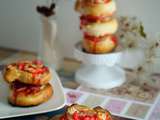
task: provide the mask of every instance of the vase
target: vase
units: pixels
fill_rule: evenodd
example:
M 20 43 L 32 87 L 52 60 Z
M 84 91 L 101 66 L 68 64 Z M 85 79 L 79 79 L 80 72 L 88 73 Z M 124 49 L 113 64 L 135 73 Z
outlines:
M 56 19 L 53 15 L 53 17 L 48 17 L 42 16 L 40 17 L 42 25 L 41 27 L 42 29 L 42 37 L 40 51 L 40 58 L 47 64 L 54 67 L 57 71 L 60 68 L 61 64 L 61 58 L 60 54 L 59 45 L 57 39 L 57 26 Z

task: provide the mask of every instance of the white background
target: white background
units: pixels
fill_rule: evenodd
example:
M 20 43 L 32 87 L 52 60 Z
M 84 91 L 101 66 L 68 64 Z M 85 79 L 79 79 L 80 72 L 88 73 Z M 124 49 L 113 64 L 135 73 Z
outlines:
M 41 26 L 39 16 L 36 12 L 35 9 L 36 5 L 46 3 L 47 0 L 0 0 L 0 46 L 33 51 L 38 51 L 39 46 L 41 39 Z M 81 40 L 81 34 L 79 30 L 78 15 L 74 10 L 73 8 L 74 0 L 58 0 L 58 7 L 57 18 L 59 30 L 58 37 L 58 39 L 61 44 L 61 48 L 63 52 L 64 56 L 71 57 L 73 52 L 73 46 L 77 41 Z M 160 0 L 116 0 L 117 2 L 118 9 L 117 14 L 121 15 L 125 15 L 136 16 L 141 20 L 142 20 L 145 26 L 146 31 L 150 34 L 155 35 L 159 34 L 160 30 L 160 23 L 159 25 L 160 17 L 160 13 L 159 15 L 160 9 Z

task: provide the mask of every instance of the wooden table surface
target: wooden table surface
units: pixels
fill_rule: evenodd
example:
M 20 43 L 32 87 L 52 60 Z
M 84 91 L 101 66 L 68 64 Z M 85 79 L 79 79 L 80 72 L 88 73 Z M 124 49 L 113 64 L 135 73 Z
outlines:
M 105 107 L 109 108 L 111 112 L 120 112 L 115 114 L 118 116 L 134 116 L 134 118 L 139 118 L 143 120 L 146 118 L 151 118 L 156 117 L 152 120 L 160 120 L 160 113 L 160 108 L 160 104 L 160 100 L 158 96 L 160 92 L 159 93 L 160 89 L 148 86 L 142 86 L 137 84 L 133 81 L 129 79 L 134 78 L 134 75 L 129 72 L 127 72 L 127 79 L 128 83 L 125 84 L 120 87 L 116 88 L 115 89 L 106 91 L 107 90 L 98 90 L 94 89 L 84 86 L 78 84 L 74 79 L 74 74 L 76 70 L 80 66 L 80 62 L 76 61 L 75 60 L 66 58 L 64 61 L 61 69 L 57 71 L 61 79 L 61 81 L 65 89 L 64 88 L 67 97 L 67 101 L 71 102 L 75 102 L 75 100 L 83 104 L 90 106 L 101 104 L 103 102 L 104 107 Z M 37 54 L 29 52 L 23 51 L 12 50 L 8 49 L 0 48 L 0 70 L 2 65 L 15 61 L 23 59 L 37 59 Z M 54 115 L 60 114 L 64 112 L 64 109 L 61 110 L 44 114 L 42 114 L 31 116 L 15 118 L 10 118 L 13 120 L 47 120 L 51 119 L 54 120 L 58 120 L 58 116 Z M 118 117 L 114 117 L 114 120 L 133 120 L 131 119 L 124 118 Z M 125 104 L 125 107 L 122 113 L 119 109 L 124 107 Z M 156 81 L 157 86 L 158 85 L 160 84 L 160 80 Z M 68 98 L 70 97 L 79 97 L 78 99 Z M 159 80 L 160 79 L 159 74 L 156 76 Z M 104 104 L 105 100 L 108 105 Z M 147 115 L 150 113 L 151 117 Z M 82 98 L 86 99 L 82 101 Z M 118 103 L 114 103 L 118 101 L 120 102 Z M 110 106 L 109 103 L 113 103 Z

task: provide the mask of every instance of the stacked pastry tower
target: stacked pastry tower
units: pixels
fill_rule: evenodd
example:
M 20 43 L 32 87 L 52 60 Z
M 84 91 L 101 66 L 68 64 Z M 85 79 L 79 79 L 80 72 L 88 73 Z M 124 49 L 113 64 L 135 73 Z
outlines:
M 117 20 L 113 17 L 116 10 L 116 6 L 115 1 L 111 0 L 77 0 L 75 6 L 75 10 L 79 12 L 81 14 L 80 19 L 80 28 L 83 32 L 84 36 L 83 41 L 83 48 L 85 51 L 86 52 L 94 54 L 102 54 L 111 52 L 116 48 L 117 44 L 117 39 L 115 35 L 114 35 L 118 28 L 118 24 Z
M 12 105 L 21 106 L 33 106 L 38 105 L 47 101 L 52 97 L 53 93 L 53 89 L 50 83 L 49 82 L 51 79 L 51 72 L 48 67 L 45 66 L 41 61 L 37 60 L 31 61 L 26 60 L 22 61 L 19 61 L 14 63 L 8 64 L 5 68 L 3 73 L 4 79 L 7 83 L 9 83 L 10 88 L 9 101 Z

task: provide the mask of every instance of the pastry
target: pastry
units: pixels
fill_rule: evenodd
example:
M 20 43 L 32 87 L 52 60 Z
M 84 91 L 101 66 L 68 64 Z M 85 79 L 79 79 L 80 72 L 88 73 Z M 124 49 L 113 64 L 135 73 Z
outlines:
M 44 66 L 42 62 L 40 61 L 19 61 L 19 62 L 8 64 L 10 65 L 7 65 L 4 71 L 4 78 L 8 83 L 12 83 L 12 82 L 17 80 L 23 83 L 35 85 L 40 85 L 47 84 L 48 82 L 51 78 L 51 73 L 49 69 L 47 68 L 49 67 Z
M 83 32 L 84 36 L 82 44 L 83 50 L 88 53 L 95 54 L 100 54 L 109 53 L 111 52 L 117 47 L 118 41 L 114 34 L 115 34 L 118 28 L 118 23 L 117 19 L 113 17 L 114 12 L 115 14 L 116 8 L 116 4 L 114 0 L 77 0 L 75 4 L 75 10 L 79 12 L 81 14 L 80 17 L 80 28 Z
M 48 100 L 53 95 L 53 91 L 52 87 L 49 83 L 45 85 L 40 86 L 30 85 L 18 82 L 19 81 L 16 81 L 12 83 L 10 88 L 9 101 L 12 105 L 21 106 L 33 106 L 38 105 Z
M 29 61 L 23 60 L 25 61 L 19 61 L 14 63 L 8 64 L 5 68 L 3 72 L 3 74 L 5 81 L 7 81 L 10 87 L 10 91 L 8 99 L 9 103 L 13 104 L 11 105 L 22 106 L 31 106 L 38 105 L 45 102 L 50 99 L 53 95 L 53 89 L 51 85 L 50 86 L 49 81 L 51 78 L 51 73 L 48 67 L 47 67 L 40 61 L 39 60 Z
M 115 36 L 109 35 L 104 36 L 100 37 L 96 37 L 87 35 L 85 35 L 83 42 L 83 48 L 84 48 L 86 52 L 96 54 L 100 54 L 112 52 L 116 47 L 117 45 L 117 38 Z
M 96 0 L 77 0 L 76 4 L 75 5 L 75 10 L 79 12 L 84 15 L 89 16 L 87 15 L 92 16 L 98 16 L 109 17 L 113 15 L 115 13 L 116 9 L 116 5 L 114 0 L 98 0 L 100 1 Z
M 117 31 L 118 27 L 118 23 L 116 19 L 110 19 L 112 20 L 101 22 L 89 23 L 85 25 L 82 25 L 82 30 L 86 33 L 92 36 L 97 36 L 95 37 L 103 36 L 109 34 L 113 34 Z
M 111 114 L 106 110 L 104 110 L 104 109 L 100 107 L 90 108 L 89 107 L 82 105 L 74 104 L 70 106 L 69 106 L 64 114 L 64 115 L 61 116 L 60 120 L 112 120 Z

